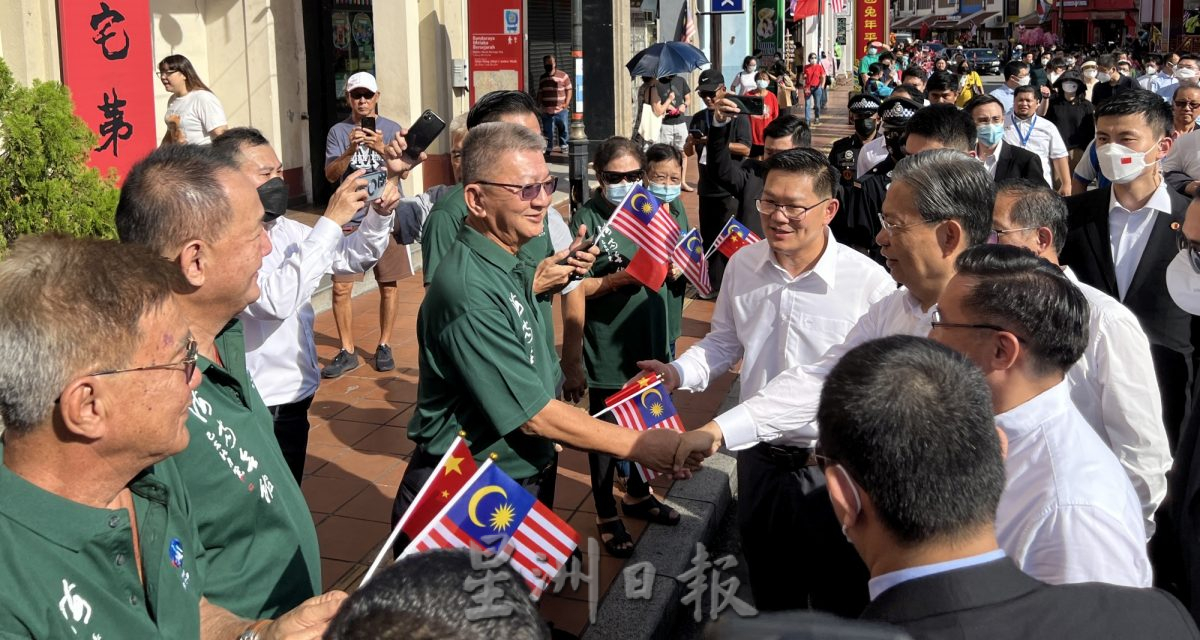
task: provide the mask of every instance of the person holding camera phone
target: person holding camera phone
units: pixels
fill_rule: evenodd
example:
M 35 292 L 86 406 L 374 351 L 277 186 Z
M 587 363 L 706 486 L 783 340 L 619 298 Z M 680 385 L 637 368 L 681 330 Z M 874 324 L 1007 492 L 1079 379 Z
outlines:
M 375 77 L 368 72 L 357 72 L 346 80 L 345 94 L 352 115 L 331 127 L 327 136 L 325 176 L 332 183 L 338 183 L 357 170 L 371 172 L 385 169 L 385 146 L 403 133 L 400 124 L 376 114 L 380 94 Z M 374 360 L 376 371 L 390 371 L 395 366 L 389 342 L 394 323 L 398 299 L 397 280 L 406 274 L 406 258 L 403 247 L 392 237 L 383 255 L 375 265 L 374 272 L 380 294 L 380 334 Z M 333 313 L 341 344 L 339 352 L 321 374 L 323 378 L 336 378 L 359 367 L 352 326 L 352 291 L 354 283 L 363 280 L 362 273 L 351 275 L 334 274 L 332 301 Z M 343 228 L 344 233 L 351 233 L 361 224 L 369 209 L 365 204 Z

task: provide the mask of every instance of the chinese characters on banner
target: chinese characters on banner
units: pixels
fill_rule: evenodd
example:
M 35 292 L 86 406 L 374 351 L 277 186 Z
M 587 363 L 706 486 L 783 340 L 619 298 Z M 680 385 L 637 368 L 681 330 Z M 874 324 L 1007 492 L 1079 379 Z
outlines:
M 860 59 L 865 55 L 869 43 L 876 40 L 886 42 L 889 32 L 888 26 L 889 16 L 888 3 L 883 0 L 859 0 L 853 4 L 855 8 L 855 47 L 853 51 L 853 56 L 856 60 Z
M 784 20 L 783 0 L 755 0 L 752 22 L 754 48 L 760 50 L 765 54 L 783 54 Z
M 155 68 L 151 50 L 151 27 L 148 0 L 58 0 L 58 13 L 64 83 L 71 91 L 76 113 L 98 137 L 98 143 L 91 153 L 90 163 L 104 174 L 114 167 L 122 178 L 132 165 L 155 148 L 157 141 L 154 119 Z

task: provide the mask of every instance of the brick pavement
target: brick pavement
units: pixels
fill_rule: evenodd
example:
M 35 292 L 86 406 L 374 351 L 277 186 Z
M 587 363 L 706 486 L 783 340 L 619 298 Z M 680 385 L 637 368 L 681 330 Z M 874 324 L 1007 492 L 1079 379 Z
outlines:
M 354 589 L 387 535 L 391 503 L 414 446 L 405 433 L 417 396 L 417 342 L 415 334 L 416 318 L 424 292 L 419 276 L 399 281 L 400 300 L 392 344 L 397 370 L 380 374 L 370 364 L 378 331 L 378 293 L 373 291 L 354 299 L 354 330 L 362 366 L 341 378 L 322 383 L 311 410 L 312 426 L 303 487 L 319 535 L 324 588 Z M 562 453 L 554 510 L 584 537 L 597 537 L 586 454 L 568 449 Z M 588 625 L 587 587 L 582 584 L 579 590 L 545 596 L 540 610 L 559 629 L 580 635 Z M 677 393 L 676 404 L 684 423 L 692 428 L 710 420 L 727 394 L 734 374 L 725 374 L 703 394 Z M 846 90 L 831 93 L 828 114 L 814 131 L 814 147 L 827 150 L 833 141 L 852 132 L 845 118 Z M 692 299 L 685 307 L 679 353 L 706 334 L 714 303 Z M 339 345 L 330 311 L 317 316 L 315 328 L 318 354 L 323 365 L 335 355 Z M 600 546 L 599 575 L 595 585 L 597 599 L 602 599 L 624 562 L 609 555 Z M 693 192 L 682 196 L 693 226 L 696 222 L 697 200 Z M 626 518 L 626 528 L 639 540 L 647 525 L 642 521 Z M 661 496 L 670 482 L 661 478 L 653 483 Z M 695 184 L 695 164 L 691 164 L 689 182 Z

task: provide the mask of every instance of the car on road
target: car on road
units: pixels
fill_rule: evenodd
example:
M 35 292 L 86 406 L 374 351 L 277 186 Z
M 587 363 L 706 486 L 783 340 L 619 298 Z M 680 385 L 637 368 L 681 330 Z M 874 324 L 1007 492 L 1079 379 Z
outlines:
M 981 48 L 971 48 L 969 49 L 964 49 L 961 53 L 965 59 L 971 61 L 976 71 L 982 75 L 998 75 L 1001 71 L 1002 64 L 999 56 L 993 49 Z

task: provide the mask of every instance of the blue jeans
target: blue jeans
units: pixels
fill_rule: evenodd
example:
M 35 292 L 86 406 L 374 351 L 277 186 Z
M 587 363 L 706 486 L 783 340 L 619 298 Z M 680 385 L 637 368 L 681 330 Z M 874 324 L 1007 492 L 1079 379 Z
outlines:
M 811 95 L 805 101 L 805 120 L 811 123 L 814 118 L 819 119 L 825 92 L 824 87 L 819 87 L 811 90 Z
M 567 146 L 567 137 L 569 113 L 569 109 L 564 109 L 553 115 L 542 112 L 540 115 L 542 122 L 543 135 L 547 142 L 547 147 L 546 151 L 549 152 L 559 147 Z M 555 144 L 555 124 L 557 123 L 559 127 L 558 144 Z

